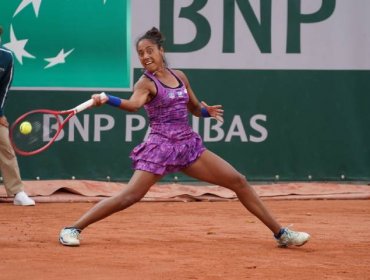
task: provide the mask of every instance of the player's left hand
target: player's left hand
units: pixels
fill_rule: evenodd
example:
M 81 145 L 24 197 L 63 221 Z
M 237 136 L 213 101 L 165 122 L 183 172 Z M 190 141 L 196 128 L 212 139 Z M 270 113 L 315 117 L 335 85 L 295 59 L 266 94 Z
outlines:
M 210 106 L 203 101 L 201 103 L 204 108 L 206 108 L 206 109 L 211 117 L 216 119 L 217 121 L 224 122 L 223 118 L 223 114 L 224 110 L 222 109 L 222 105 L 214 105 Z

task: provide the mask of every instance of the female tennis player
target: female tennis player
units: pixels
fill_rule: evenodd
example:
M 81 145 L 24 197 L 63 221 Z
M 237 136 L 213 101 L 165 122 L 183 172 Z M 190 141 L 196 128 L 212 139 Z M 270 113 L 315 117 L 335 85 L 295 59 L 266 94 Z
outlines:
M 130 156 L 133 163 L 134 173 L 127 186 L 115 196 L 102 200 L 71 225 L 62 229 L 59 238 L 61 244 L 68 246 L 80 246 L 79 236 L 82 230 L 94 223 L 128 207 L 141 200 L 153 184 L 159 181 L 166 174 L 180 171 L 194 178 L 208 183 L 225 187 L 235 192 L 242 204 L 271 230 L 279 247 L 286 247 L 291 245 L 300 246 L 306 243 L 311 236 L 304 232 L 297 232 L 281 226 L 268 210 L 243 175 L 236 170 L 227 162 L 212 152 L 205 148 L 199 135 L 193 131 L 188 122 L 188 112 L 198 117 L 212 117 L 222 122 L 223 111 L 221 105 L 209 106 L 205 102 L 200 103 L 194 93 L 185 74 L 181 71 L 168 68 L 166 63 L 163 46 L 164 38 L 158 29 L 154 27 L 137 40 L 136 46 L 139 59 L 145 71 L 134 86 L 133 94 L 128 100 L 109 95 L 103 97 L 95 93 L 92 97 L 95 106 L 99 106 L 105 103 L 133 113 L 143 106 L 147 112 L 149 119 L 151 131 L 147 140 L 134 148 Z

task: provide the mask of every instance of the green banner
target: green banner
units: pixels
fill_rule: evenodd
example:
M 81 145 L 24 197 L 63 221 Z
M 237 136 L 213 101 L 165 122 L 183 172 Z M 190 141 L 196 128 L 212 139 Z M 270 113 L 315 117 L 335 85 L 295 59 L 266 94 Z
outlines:
M 130 30 L 130 0 L 111 1 L 101 0 L 88 1 L 84 0 L 64 1 L 26 1 L 2 0 L 0 12 L 1 24 L 5 30 L 2 39 L 3 46 L 13 51 L 15 59 L 15 72 L 13 88 L 24 89 L 43 89 L 82 90 L 101 89 L 118 90 L 127 89 L 131 87 L 130 52 L 131 37 Z
M 211 119 L 189 118 L 194 127 L 203 139 L 206 147 L 218 154 L 228 161 L 252 181 L 269 181 L 278 179 L 286 181 L 307 180 L 344 180 L 361 181 L 370 179 L 370 138 L 368 104 L 370 104 L 370 71 L 327 71 L 323 70 L 309 71 L 266 70 L 262 71 L 244 70 L 185 70 L 199 99 L 211 104 L 222 104 L 225 111 L 225 121 L 222 125 Z M 38 177 L 42 179 L 69 178 L 106 180 L 107 176 L 114 181 L 127 181 L 132 174 L 130 155 L 132 149 L 142 141 L 147 132 L 148 122 L 143 109 L 136 113 L 129 113 L 110 106 L 101 106 L 81 113 L 65 127 L 62 139 L 54 144 L 50 149 L 38 155 L 30 157 L 18 157 L 23 177 L 28 180 Z M 39 107 L 62 109 L 72 107 L 90 97 L 90 93 L 66 92 L 62 94 L 13 91 L 9 96 L 6 113 L 10 122 L 24 112 Z M 176 174 L 180 180 L 193 180 L 185 175 Z M 135 80 L 142 74 L 141 69 L 136 69 Z M 123 98 L 128 98 L 130 93 L 116 93 Z M 175 175 L 170 175 L 165 180 L 173 180 Z M 213 83 L 222 79 L 222 83 Z

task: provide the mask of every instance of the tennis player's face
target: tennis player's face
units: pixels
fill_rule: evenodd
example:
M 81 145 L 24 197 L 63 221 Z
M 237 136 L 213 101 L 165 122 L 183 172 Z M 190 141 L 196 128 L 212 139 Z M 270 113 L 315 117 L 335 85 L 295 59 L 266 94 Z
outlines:
M 158 45 L 155 44 L 149 40 L 145 39 L 142 39 L 138 44 L 137 50 L 140 61 L 143 67 L 150 72 L 154 73 L 155 72 L 164 67 L 163 56 L 164 53 L 163 48 L 159 48 Z

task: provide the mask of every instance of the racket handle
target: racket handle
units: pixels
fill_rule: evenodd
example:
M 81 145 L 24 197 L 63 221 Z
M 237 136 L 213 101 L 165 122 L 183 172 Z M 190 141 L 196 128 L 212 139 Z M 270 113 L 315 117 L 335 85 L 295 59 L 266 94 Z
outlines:
M 90 99 L 88 100 L 83 103 L 79 105 L 74 108 L 75 112 L 78 113 L 84 110 L 85 110 L 90 107 L 93 106 L 93 99 Z M 100 98 L 105 98 L 108 96 L 104 93 L 106 92 L 102 92 L 101 94 L 100 92 Z
M 100 98 L 108 98 L 107 94 L 105 92 L 101 92 L 100 94 Z

